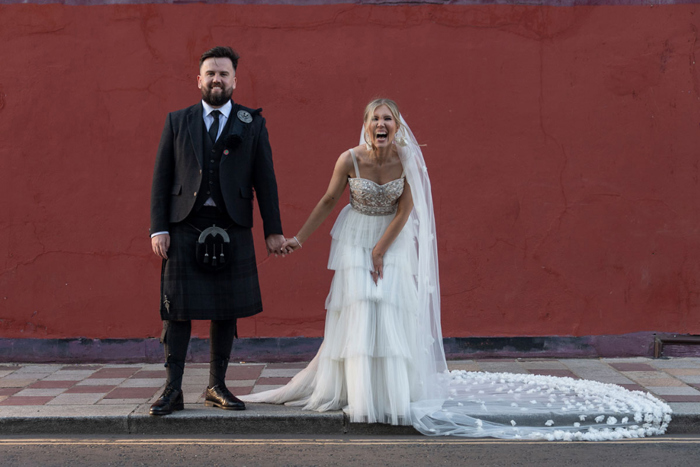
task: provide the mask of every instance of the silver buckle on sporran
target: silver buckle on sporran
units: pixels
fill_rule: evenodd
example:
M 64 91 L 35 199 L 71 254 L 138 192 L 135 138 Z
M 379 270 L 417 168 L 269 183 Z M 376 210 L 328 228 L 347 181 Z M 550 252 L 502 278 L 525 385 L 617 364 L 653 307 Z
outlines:
M 211 227 L 207 228 L 201 232 L 196 244 L 196 258 L 199 265 L 205 270 L 211 272 L 217 272 L 223 270 L 230 264 L 230 258 L 231 246 L 229 236 L 225 230 L 215 225 Z

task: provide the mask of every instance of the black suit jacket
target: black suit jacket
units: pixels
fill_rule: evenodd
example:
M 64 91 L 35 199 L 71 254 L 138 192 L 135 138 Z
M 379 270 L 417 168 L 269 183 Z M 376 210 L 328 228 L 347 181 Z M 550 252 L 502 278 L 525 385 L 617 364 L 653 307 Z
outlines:
M 273 168 L 272 154 L 264 119 L 260 114 L 261 109 L 253 110 L 234 103 L 228 122 L 228 134 L 222 133 L 213 148 L 223 151 L 219 171 L 221 190 L 229 216 L 239 225 L 249 228 L 253 227 L 253 200 L 255 192 L 263 221 L 264 233 L 266 237 L 272 234 L 282 234 L 276 181 Z M 207 196 L 203 193 L 198 193 L 202 179 L 204 126 L 203 121 L 203 107 L 201 103 L 168 114 L 166 120 L 156 158 L 152 184 L 150 233 L 169 230 L 169 224 L 183 221 L 191 212 L 198 196 Z M 252 122 L 244 125 L 242 134 L 238 137 L 232 133 L 238 110 L 244 110 L 252 116 Z

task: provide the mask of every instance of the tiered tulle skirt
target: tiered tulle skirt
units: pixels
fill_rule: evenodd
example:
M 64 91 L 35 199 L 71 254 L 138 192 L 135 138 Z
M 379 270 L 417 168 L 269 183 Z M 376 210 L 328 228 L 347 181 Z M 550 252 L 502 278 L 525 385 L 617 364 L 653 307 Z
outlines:
M 283 388 L 247 396 L 243 400 L 254 402 L 284 403 L 301 406 L 305 409 L 321 411 L 344 409 L 352 422 L 383 423 L 411 425 L 410 403 L 420 394 L 417 368 L 413 368 L 416 337 L 417 290 L 415 275 L 417 264 L 417 252 L 411 232 L 411 224 L 407 224 L 385 254 L 383 261 L 383 278 L 375 285 L 370 273 L 373 269 L 371 252 L 395 216 L 370 216 L 362 214 L 347 206 L 341 212 L 331 232 L 332 242 L 328 267 L 335 272 L 326 302 L 326 320 L 323 344 L 313 361 Z

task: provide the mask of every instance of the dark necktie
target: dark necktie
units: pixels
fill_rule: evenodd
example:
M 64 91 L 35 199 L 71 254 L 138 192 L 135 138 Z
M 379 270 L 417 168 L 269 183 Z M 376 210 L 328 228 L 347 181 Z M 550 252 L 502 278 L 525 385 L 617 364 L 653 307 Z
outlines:
M 213 110 L 210 114 L 214 119 L 214 121 L 210 127 L 208 131 L 210 137 L 213 143 L 215 143 L 217 138 L 220 123 L 219 122 L 219 117 L 221 113 L 219 110 Z

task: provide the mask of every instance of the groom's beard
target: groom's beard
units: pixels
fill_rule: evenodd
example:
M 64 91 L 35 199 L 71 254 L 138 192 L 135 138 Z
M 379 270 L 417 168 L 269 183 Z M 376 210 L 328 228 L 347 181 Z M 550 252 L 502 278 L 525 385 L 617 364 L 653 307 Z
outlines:
M 232 95 L 233 89 L 232 87 L 227 89 L 219 86 L 212 86 L 208 88 L 206 87 L 201 87 L 202 96 L 203 100 L 208 104 L 215 107 L 219 107 L 223 105 L 230 100 Z

